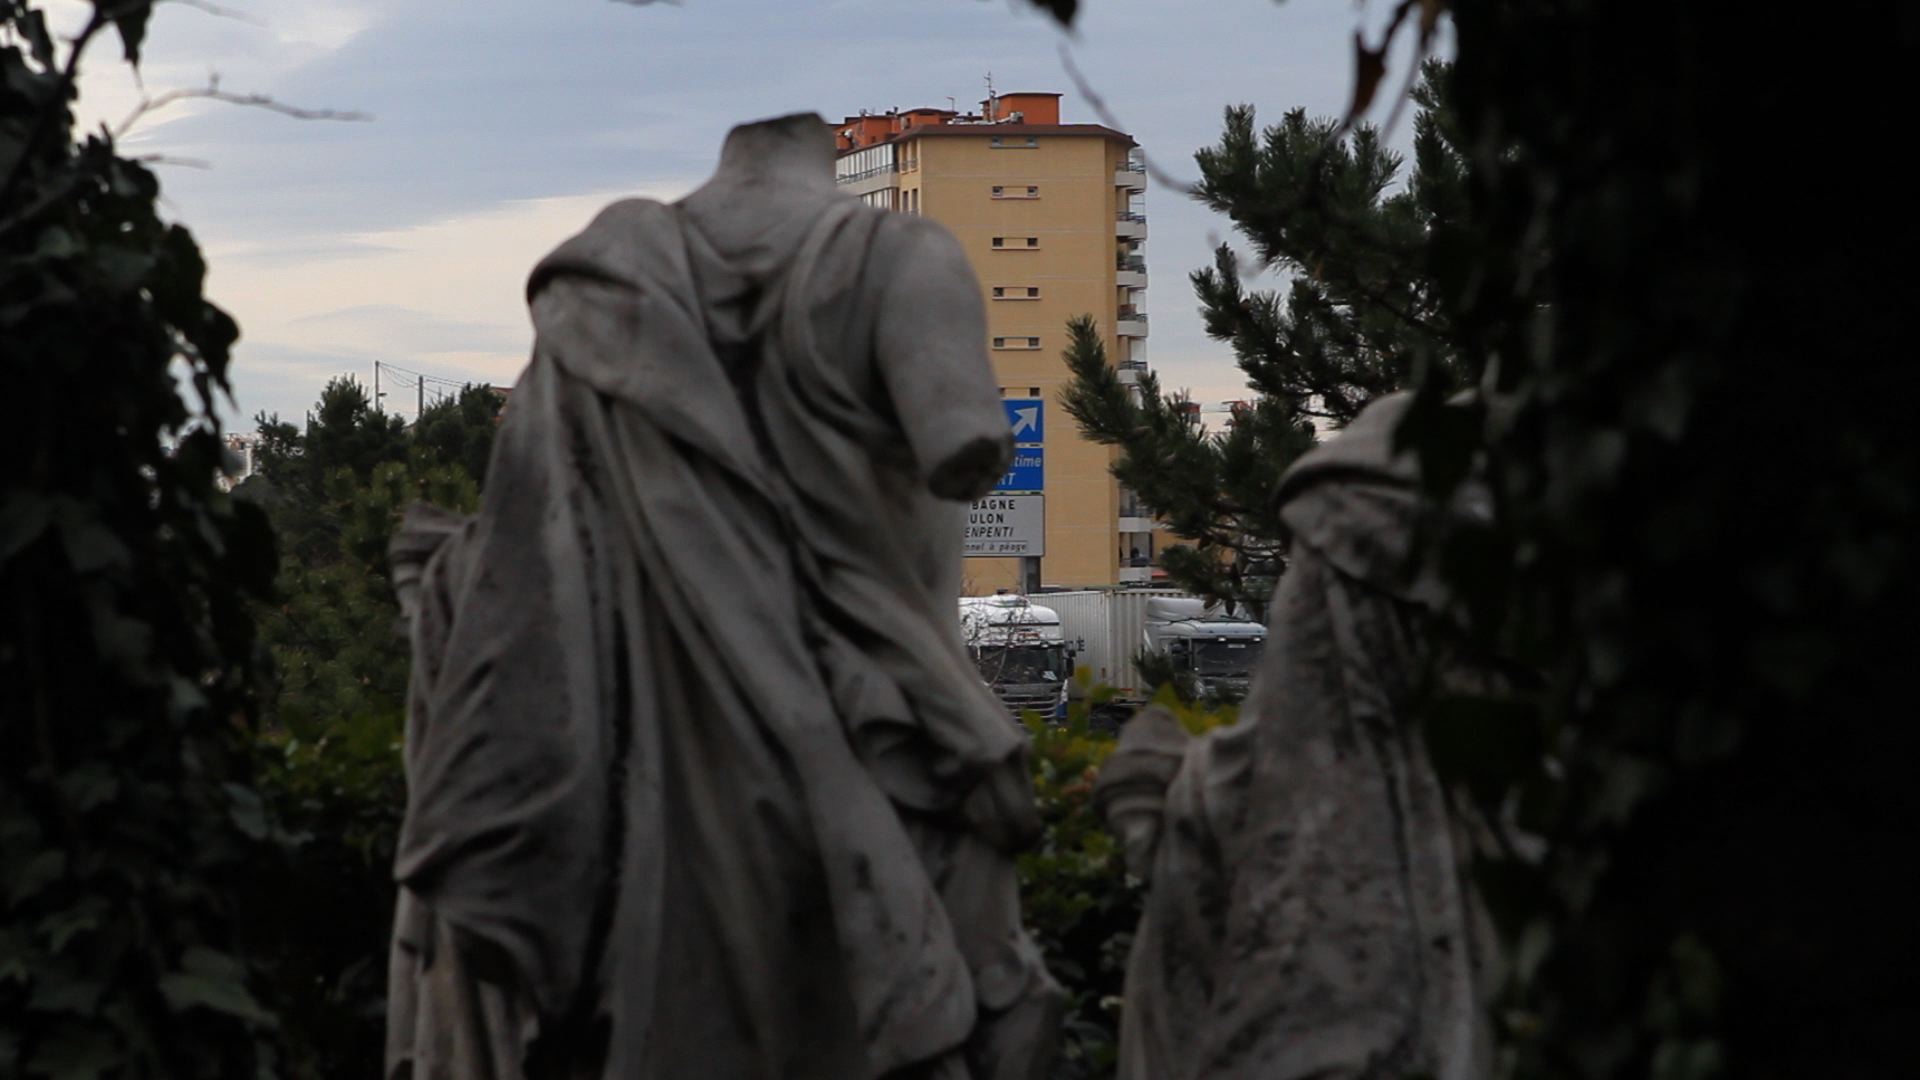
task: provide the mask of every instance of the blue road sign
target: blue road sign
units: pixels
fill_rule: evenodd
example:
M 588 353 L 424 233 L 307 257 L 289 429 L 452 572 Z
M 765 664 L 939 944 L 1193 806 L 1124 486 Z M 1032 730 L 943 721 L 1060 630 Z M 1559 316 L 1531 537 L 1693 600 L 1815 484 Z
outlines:
M 1004 398 L 1002 402 L 1007 415 L 1008 422 L 1018 445 L 1040 445 L 1044 440 L 1044 398 Z
M 1008 469 L 994 489 L 994 493 L 1041 493 L 1044 489 L 1043 449 L 1037 447 L 1018 447 Z

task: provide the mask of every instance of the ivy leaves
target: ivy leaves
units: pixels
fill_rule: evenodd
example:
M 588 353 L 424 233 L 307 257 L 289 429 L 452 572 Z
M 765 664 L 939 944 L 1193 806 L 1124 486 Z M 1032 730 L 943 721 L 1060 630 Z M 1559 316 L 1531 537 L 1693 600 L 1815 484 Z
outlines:
M 102 4 L 62 58 L 40 12 L 17 0 L 0 5 L 0 20 L 25 47 L 0 47 L 0 376 L 10 392 L 10 422 L 0 434 L 6 469 L 0 481 L 0 865 L 0 1076 L 252 1076 L 272 1058 L 266 1042 L 274 1018 L 252 993 L 253 972 L 233 941 L 235 885 L 257 853 L 262 831 L 235 811 L 252 794 L 244 742 L 262 667 L 247 603 L 268 588 L 274 556 L 263 514 L 232 502 L 217 484 L 223 449 L 214 398 L 224 392 L 234 321 L 202 297 L 205 266 L 189 231 L 157 215 L 158 181 L 101 136 L 75 141 L 69 104 L 75 59 L 101 30 L 113 26 L 129 59 L 138 59 L 149 5 Z

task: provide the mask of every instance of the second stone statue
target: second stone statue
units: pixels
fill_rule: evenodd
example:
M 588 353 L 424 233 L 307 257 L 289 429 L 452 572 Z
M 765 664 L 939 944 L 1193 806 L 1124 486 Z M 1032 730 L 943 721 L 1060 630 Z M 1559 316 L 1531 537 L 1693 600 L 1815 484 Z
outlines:
M 1414 455 L 1395 450 L 1395 433 L 1412 399 L 1400 394 L 1372 403 L 1341 435 L 1303 456 L 1284 475 L 1275 498 L 1291 537 L 1288 568 L 1270 602 L 1268 648 L 1236 725 L 1190 739 L 1166 710 L 1146 709 L 1129 723 L 1100 776 L 1095 798 L 1125 845 L 1129 868 L 1152 884 L 1129 959 L 1119 1080 L 1476 1080 L 1489 1074 L 1488 995 L 1499 979 L 1492 937 L 1466 871 L 1486 824 L 1447 790 L 1428 752 L 1419 722 L 1423 703 L 1445 693 L 1486 693 L 1515 670 L 1473 648 L 1428 562 L 1415 557 L 1461 523 L 1485 519 L 1484 487 L 1472 480 L 1447 507 L 1428 504 Z
M 390 1077 L 1037 1080 L 1047 1070 L 1062 998 L 1020 922 L 1012 853 L 1037 830 L 1022 737 L 969 666 L 954 618 L 964 503 L 995 484 L 1011 445 L 987 357 L 980 289 L 955 241 L 926 219 L 871 210 L 835 191 L 830 130 L 818 116 L 796 115 L 734 129 L 713 180 L 678 203 L 620 201 L 537 266 L 527 289 L 538 339 L 506 412 L 480 513 L 468 520 L 417 512 L 394 545 L 395 578 L 410 620 L 414 658 L 406 752 L 409 799 L 395 870 L 402 891 L 391 959 Z

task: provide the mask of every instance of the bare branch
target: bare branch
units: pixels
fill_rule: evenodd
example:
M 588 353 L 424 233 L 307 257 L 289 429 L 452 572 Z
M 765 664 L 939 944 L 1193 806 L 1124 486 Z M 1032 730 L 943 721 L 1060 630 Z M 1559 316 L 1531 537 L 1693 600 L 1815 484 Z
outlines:
M 1063 66 L 1079 92 L 1103 123 L 1116 130 L 1125 131 L 1124 127 L 1099 94 L 1093 89 L 1075 63 L 1065 43 L 1060 43 L 1058 50 Z M 1177 179 L 1159 168 L 1143 148 L 1140 156 L 1148 174 L 1157 184 L 1190 196 L 1198 196 L 1198 182 Z
M 311 109 L 285 104 L 267 95 L 256 93 L 239 94 L 220 89 L 218 75 L 212 75 L 205 86 L 170 90 L 155 96 L 143 97 L 139 104 L 111 131 L 115 140 L 124 137 L 138 121 L 146 116 L 178 101 L 196 99 L 212 100 L 240 106 L 261 108 L 301 120 L 371 121 L 371 114 L 353 110 Z
M 226 18 L 264 28 L 267 24 L 263 21 L 247 13 L 219 5 L 206 0 L 156 0 L 156 2 L 174 3 L 199 10 L 215 17 Z
M 1428 40 L 1423 36 L 1420 46 L 1420 55 L 1416 56 L 1409 65 L 1409 69 L 1388 115 L 1381 128 L 1383 137 L 1390 137 L 1394 131 L 1407 103 L 1411 98 L 1413 88 L 1419 76 L 1422 63 L 1429 50 Z
M 167 165 L 203 169 L 212 169 L 211 163 L 204 159 L 174 156 L 156 153 L 135 156 L 130 160 L 146 165 Z

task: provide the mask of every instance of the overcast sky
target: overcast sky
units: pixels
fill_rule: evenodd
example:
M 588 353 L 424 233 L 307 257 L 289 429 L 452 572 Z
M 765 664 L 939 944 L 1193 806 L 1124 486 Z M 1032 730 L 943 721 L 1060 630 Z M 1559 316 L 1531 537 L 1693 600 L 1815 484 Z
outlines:
M 1354 29 L 1382 16 L 1345 0 L 1088 0 L 1077 32 L 1065 36 L 1021 0 L 695 0 L 634 6 L 600 0 L 262 0 L 219 0 L 241 17 L 225 18 L 182 3 L 162 4 L 150 30 L 143 74 L 147 94 L 205 83 L 216 72 L 225 91 L 267 93 L 290 105 L 367 112 L 368 122 L 307 121 L 217 102 L 187 101 L 143 117 L 123 143 L 126 152 L 199 160 L 207 166 L 159 165 L 168 213 L 194 230 L 211 264 L 207 295 L 234 314 L 244 331 L 233 372 L 239 415 L 301 416 L 333 374 L 369 376 L 376 360 L 452 379 L 511 383 L 525 362 L 531 336 L 521 291 L 531 265 L 612 199 L 637 194 L 673 199 L 705 178 L 732 123 L 809 109 L 832 119 L 864 109 L 977 103 L 989 71 L 998 90 L 1062 91 L 1065 121 L 1097 122 L 1060 60 L 1063 46 L 1120 123 L 1164 171 L 1191 179 L 1193 151 L 1217 139 L 1224 104 L 1251 102 L 1267 120 L 1294 106 L 1335 115 L 1350 95 Z M 1165 382 L 1210 403 L 1244 395 L 1228 350 L 1204 336 L 1185 275 L 1207 263 L 1228 222 L 1157 184 L 1148 188 L 1151 360 Z M 113 42 L 91 51 L 83 85 L 83 117 L 117 123 L 141 97 Z M 68 0 L 53 9 L 71 27 L 86 9 Z M 1403 118 L 1392 140 L 1405 147 L 1411 125 Z

